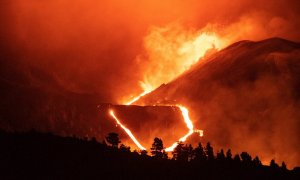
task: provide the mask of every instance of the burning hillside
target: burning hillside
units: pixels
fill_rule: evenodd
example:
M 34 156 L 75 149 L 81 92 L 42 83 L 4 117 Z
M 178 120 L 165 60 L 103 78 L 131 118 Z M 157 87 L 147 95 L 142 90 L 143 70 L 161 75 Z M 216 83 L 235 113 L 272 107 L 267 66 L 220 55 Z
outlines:
M 142 149 L 148 147 L 154 137 L 161 137 L 168 148 L 177 140 L 190 140 L 191 134 L 198 134 L 204 131 L 204 137 L 218 147 L 233 147 L 235 151 L 246 150 L 269 160 L 274 157 L 279 161 L 286 160 L 289 165 L 300 165 L 299 124 L 300 115 L 299 111 L 300 83 L 299 44 L 285 39 L 300 41 L 299 0 L 278 0 L 267 2 L 255 2 L 248 0 L 202 0 L 200 4 L 198 0 L 143 0 L 100 0 L 75 0 L 71 3 L 66 0 L 41 1 L 37 0 L 0 0 L 0 95 L 0 129 L 11 131 L 27 131 L 33 129 L 44 132 L 50 132 L 64 136 L 95 137 L 101 141 L 109 131 L 117 131 L 126 144 L 134 146 L 132 139 Z
M 258 42 L 244 41 L 239 42 L 232 45 L 210 57 L 203 63 L 198 64 L 178 78 L 167 84 L 160 87 L 151 93 L 141 98 L 136 104 L 148 104 L 181 103 L 187 105 L 190 110 L 191 116 L 195 121 L 196 126 L 201 124 L 205 133 L 213 143 L 221 147 L 232 147 L 238 151 L 244 149 L 252 153 L 260 155 L 268 160 L 273 157 L 279 160 L 286 160 L 290 163 L 299 164 L 300 158 L 298 153 L 300 149 L 299 142 L 300 133 L 299 108 L 300 76 L 299 72 L 300 66 L 300 44 L 278 38 L 274 38 Z

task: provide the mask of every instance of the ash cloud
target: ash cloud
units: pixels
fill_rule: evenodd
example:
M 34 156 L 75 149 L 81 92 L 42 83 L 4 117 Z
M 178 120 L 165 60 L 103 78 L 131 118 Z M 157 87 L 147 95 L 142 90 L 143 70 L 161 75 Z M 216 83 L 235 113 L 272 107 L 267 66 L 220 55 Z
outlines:
M 257 42 L 245 41 L 237 43 L 210 57 L 203 63 L 199 63 L 192 69 L 175 80 L 161 87 L 150 94 L 144 97 L 137 103 L 144 104 L 156 104 L 160 102 L 172 102 L 181 103 L 189 107 L 192 119 L 195 121 L 195 127 L 203 129 L 205 133 L 205 137 L 219 148 L 224 147 L 231 148 L 235 151 L 239 152 L 245 150 L 252 154 L 261 156 L 265 164 L 268 164 L 273 157 L 279 162 L 284 161 L 288 163 L 292 167 L 299 164 L 300 160 L 299 153 L 299 120 L 299 85 L 300 81 L 299 77 L 299 60 L 300 44 L 277 38 Z
M 77 0 L 72 2 L 55 0 L 50 2 L 46 1 L 30 0 L 25 2 L 21 0 L 12 1 L 4 0 L 1 4 L 1 19 L 2 55 L 7 54 L 9 58 L 2 58 L 6 63 L 15 59 L 29 67 L 33 66 L 43 71 L 50 72 L 59 82 L 65 88 L 72 91 L 82 93 L 100 93 L 103 101 L 117 102 L 121 98 L 133 92 L 140 91 L 139 82 L 143 77 L 145 66 L 143 62 L 137 61 L 136 56 L 143 54 L 143 39 L 147 34 L 150 27 L 157 26 L 164 26 L 173 22 L 179 22 L 188 28 L 201 29 L 210 24 L 217 25 L 220 32 L 226 36 L 230 36 L 230 42 L 245 39 L 257 40 L 272 36 L 278 36 L 294 40 L 300 40 L 300 36 L 298 32 L 299 22 L 294 21 L 300 17 L 297 12 L 299 8 L 299 2 L 294 0 L 286 1 L 280 0 L 264 3 L 249 1 L 228 0 L 222 1 L 200 1 L 193 0 L 183 1 L 152 1 L 148 0 L 142 2 L 134 0 L 124 1 L 118 0 L 102 2 Z M 151 59 L 150 66 L 152 62 L 159 61 Z

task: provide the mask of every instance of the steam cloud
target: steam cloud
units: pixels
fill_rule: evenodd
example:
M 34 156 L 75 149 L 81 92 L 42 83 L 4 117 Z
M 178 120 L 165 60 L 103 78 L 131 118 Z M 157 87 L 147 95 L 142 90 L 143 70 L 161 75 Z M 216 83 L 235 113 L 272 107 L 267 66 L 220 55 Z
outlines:
M 278 36 L 293 40 L 300 40 L 298 29 L 300 23 L 294 20 L 299 19 L 298 10 L 300 6 L 297 0 L 278 0 L 267 3 L 235 0 L 203 1 L 190 0 L 182 2 L 178 0 L 158 1 L 149 0 L 141 2 L 136 0 L 122 1 L 115 0 L 111 1 L 92 1 L 76 0 L 71 3 L 67 1 L 55 0 L 50 2 L 34 0 L 25 1 L 19 0 L 14 1 L 4 0 L 1 4 L 1 54 L 11 59 L 15 59 L 29 66 L 35 67 L 51 73 L 66 89 L 76 92 L 99 93 L 101 101 L 117 102 L 125 96 L 142 91 L 139 82 L 144 79 L 143 74 L 145 70 L 149 71 L 161 60 L 155 59 L 140 59 L 135 56 L 146 54 L 147 49 L 143 49 L 143 38 L 150 33 L 152 27 L 165 27 L 174 22 L 181 24 L 185 31 L 196 31 L 205 28 L 209 28 L 216 31 L 230 43 L 242 39 L 258 40 L 269 37 Z M 165 62 L 164 66 L 183 62 Z M 0 58 L 6 61 L 13 61 L 6 58 Z

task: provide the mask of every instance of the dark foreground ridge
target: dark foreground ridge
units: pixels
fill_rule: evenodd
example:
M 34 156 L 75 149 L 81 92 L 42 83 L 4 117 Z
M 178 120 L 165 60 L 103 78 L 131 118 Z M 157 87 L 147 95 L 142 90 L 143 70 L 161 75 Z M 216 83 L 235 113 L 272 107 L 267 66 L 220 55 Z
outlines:
M 270 166 L 262 166 L 258 158 L 253 159 L 245 152 L 238 156 L 232 157 L 230 153 L 219 152 L 215 157 L 207 146 L 202 149 L 198 147 L 194 149 L 197 154 L 192 158 L 185 159 L 179 148 L 173 155 L 172 159 L 162 156 L 154 156 L 159 154 L 153 152 L 155 149 L 152 145 L 152 157 L 142 152 L 130 152 L 129 148 L 123 145 L 119 146 L 117 141 L 117 147 L 109 146 L 104 142 L 102 143 L 97 142 L 95 138 L 89 139 L 79 139 L 75 137 L 61 137 L 50 134 L 43 134 L 32 131 L 27 133 L 12 133 L 0 132 L 0 179 L 103 179 L 296 179 L 300 179 L 300 168 L 295 168 L 292 170 L 288 170 L 282 166 L 274 164 Z M 203 151 L 206 155 L 202 156 L 198 153 Z M 155 138 L 155 142 L 159 142 L 159 138 Z

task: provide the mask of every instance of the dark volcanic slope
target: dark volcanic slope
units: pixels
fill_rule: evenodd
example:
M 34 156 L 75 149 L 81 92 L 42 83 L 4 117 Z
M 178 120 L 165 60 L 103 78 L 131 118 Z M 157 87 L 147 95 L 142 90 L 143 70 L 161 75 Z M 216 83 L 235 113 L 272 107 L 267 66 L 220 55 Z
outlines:
M 74 135 L 80 137 L 96 137 L 101 142 L 109 132 L 118 132 L 121 138 L 122 142 L 136 148 L 128 136 L 120 127 L 115 127 L 116 123 L 108 114 L 109 108 L 114 109 L 117 116 L 124 125 L 132 131 L 132 132 L 145 147 L 150 147 L 154 137 L 158 137 L 163 138 L 165 145 L 168 146 L 188 132 L 180 111 L 178 107 L 166 106 L 129 106 L 102 104 L 98 107 L 100 97 L 95 94 L 75 93 L 67 90 L 61 86 L 53 76 L 37 69 L 28 68 L 26 72 L 24 67 L 17 69 L 16 67 L 12 70 L 10 69 L 7 73 L 3 74 L 4 70 L 0 71 L 0 91 L 1 95 L 0 108 L 0 129 L 11 131 L 27 131 L 33 129 L 43 132 L 50 132 L 65 136 L 69 136 Z
M 64 136 L 95 137 L 101 142 L 109 132 L 118 132 L 121 138 L 122 142 L 130 145 L 135 149 L 134 145 L 127 135 L 120 127 L 115 127 L 116 123 L 108 114 L 108 110 L 109 106 L 102 104 L 99 108 L 98 106 L 105 98 L 98 94 L 72 92 L 63 86 L 55 75 L 38 68 L 27 65 L 12 59 L 7 59 L 7 61 L 0 62 L 0 92 L 1 96 L 0 107 L 0 128 L 9 131 L 28 131 L 32 129 L 43 132 L 50 132 Z M 121 122 L 128 127 L 141 143 L 146 147 L 150 147 L 154 137 L 159 137 L 163 139 L 166 146 L 170 145 L 181 136 L 187 133 L 187 129 L 179 109 L 175 107 L 157 106 L 142 107 L 138 106 L 122 106 L 110 105 L 110 108 L 114 109 Z
M 258 154 L 264 157 L 268 160 L 273 157 L 280 161 L 285 160 L 289 163 L 295 165 L 300 165 L 300 114 L 299 110 L 300 106 L 300 44 L 282 39 L 278 38 L 273 38 L 258 42 L 242 41 L 234 44 L 210 57 L 207 60 L 196 65 L 189 71 L 175 80 L 159 88 L 136 103 L 139 104 L 160 104 L 176 102 L 181 103 L 189 107 L 197 127 L 204 129 L 206 138 L 211 140 L 215 145 L 224 147 L 234 147 L 234 150 L 246 150 L 254 154 Z
M 11 131 L 27 131 L 33 129 L 45 132 L 51 132 L 62 135 L 74 135 L 82 137 L 87 136 L 101 137 L 101 130 L 103 127 L 99 126 L 99 121 L 97 116 L 98 112 L 97 106 L 99 97 L 95 94 L 74 93 L 63 88 L 52 75 L 37 69 L 26 67 L 20 67 L 20 64 L 16 64 L 12 67 L 7 66 L 8 61 L 5 66 L 1 66 L 0 71 L 0 92 L 1 96 L 0 107 L 0 129 L 3 129 Z M 14 61 L 12 61 L 11 66 Z

